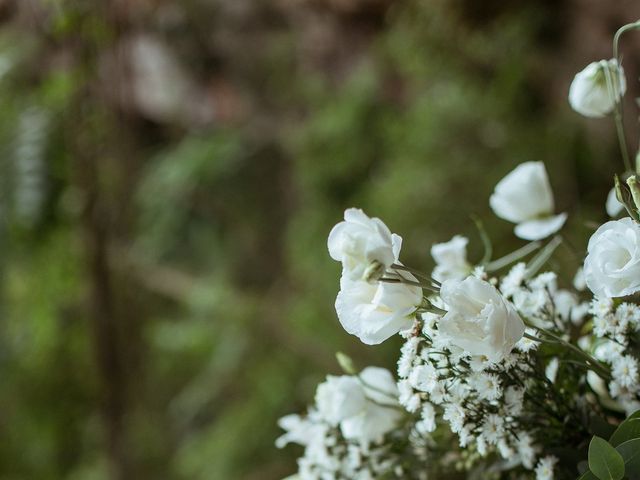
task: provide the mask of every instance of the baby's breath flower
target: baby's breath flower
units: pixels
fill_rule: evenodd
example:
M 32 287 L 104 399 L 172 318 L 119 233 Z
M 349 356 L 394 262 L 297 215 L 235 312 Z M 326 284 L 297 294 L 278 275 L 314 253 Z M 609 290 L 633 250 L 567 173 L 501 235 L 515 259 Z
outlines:
M 536 476 L 536 480 L 554 480 L 554 468 L 558 461 L 557 457 L 553 456 L 547 456 L 541 459 L 540 459 L 536 467 L 535 472 Z

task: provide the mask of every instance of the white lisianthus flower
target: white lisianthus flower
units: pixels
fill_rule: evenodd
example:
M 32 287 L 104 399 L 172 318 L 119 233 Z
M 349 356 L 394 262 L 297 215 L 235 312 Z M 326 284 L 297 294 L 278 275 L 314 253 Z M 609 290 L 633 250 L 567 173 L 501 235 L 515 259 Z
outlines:
M 521 164 L 501 180 L 496 186 L 490 198 L 490 205 L 496 215 L 503 219 L 517 224 L 514 231 L 516 236 L 526 240 L 540 240 L 558 231 L 564 224 L 567 217 L 566 212 L 554 216 L 554 200 L 545 167 L 542 162 L 526 162 Z
M 381 274 L 398 259 L 402 240 L 400 236 L 391 233 L 387 226 L 379 218 L 370 218 L 360 209 L 350 208 L 345 211 L 344 220 L 333 227 L 328 238 L 328 248 L 330 255 L 334 260 L 342 262 L 343 268 L 343 275 L 352 280 L 367 279 L 371 272 L 379 269 Z
M 454 280 L 448 280 L 444 282 L 441 288 L 440 296 L 448 307 L 448 311 L 441 320 L 439 326 L 440 332 L 448 338 L 450 342 L 474 356 L 482 356 L 493 362 L 498 362 L 511 352 L 514 346 L 523 336 L 525 329 L 524 323 L 512 305 L 504 299 L 497 289 L 488 283 L 471 276 L 462 281 Z
M 587 117 L 597 118 L 602 117 L 610 113 L 626 91 L 626 81 L 623 69 L 615 59 L 592 62 L 575 76 L 569 90 L 569 103 L 575 111 Z
M 616 195 L 615 188 L 612 188 L 608 194 L 605 206 L 606 211 L 609 216 L 613 218 L 619 216 L 625 208 L 623 204 L 619 202 Z
M 319 412 L 326 421 L 333 426 L 337 426 L 344 419 L 358 414 L 364 409 L 366 401 L 365 394 L 360 382 L 355 376 L 333 376 L 329 375 L 325 382 L 318 385 L 315 398 L 316 404 Z
M 399 393 L 395 379 L 388 370 L 376 367 L 367 367 L 357 376 L 328 376 L 326 381 L 319 385 L 316 392 L 316 406 L 321 417 L 332 426 L 339 426 L 344 437 L 366 443 L 378 441 L 387 433 L 395 428 L 402 415 L 398 401 Z
M 640 290 L 640 226 L 630 218 L 626 217 L 619 220 L 610 221 L 599 227 L 589 240 L 587 251 L 587 256 L 584 262 L 584 272 L 586 284 L 595 295 L 600 297 L 611 298 L 627 296 Z
M 344 329 L 349 333 L 358 337 L 363 343 L 372 345 L 381 343 L 395 334 L 412 326 L 413 322 L 412 315 L 422 301 L 422 292 L 421 288 L 401 283 L 378 282 L 373 284 L 363 280 L 352 280 L 344 275 L 340 281 L 341 289 L 337 297 L 335 305 L 338 318 Z M 407 273 L 402 274 L 408 280 L 416 281 L 415 277 Z
M 386 369 L 375 367 L 367 367 L 359 374 L 365 396 L 367 400 L 364 408 L 359 414 L 348 417 L 341 422 L 341 430 L 345 438 L 367 442 L 379 441 L 384 435 L 395 428 L 402 416 L 398 400 L 399 394 L 396 382 L 392 374 Z
M 436 266 L 432 273 L 433 278 L 440 282 L 450 279 L 463 279 L 471 273 L 472 267 L 467 260 L 466 255 L 466 247 L 469 240 L 465 237 L 457 235 L 447 242 L 434 244 L 431 248 L 431 255 L 436 262 Z

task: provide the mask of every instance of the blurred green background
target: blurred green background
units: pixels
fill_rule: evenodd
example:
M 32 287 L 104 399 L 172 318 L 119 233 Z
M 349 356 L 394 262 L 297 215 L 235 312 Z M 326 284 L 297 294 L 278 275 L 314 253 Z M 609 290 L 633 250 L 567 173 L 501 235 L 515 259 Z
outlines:
M 419 269 L 430 270 L 429 245 L 461 232 L 471 238 L 471 259 L 479 259 L 482 249 L 469 215 L 477 214 L 491 231 L 498 256 L 519 245 L 508 224 L 492 217 L 487 200 L 495 183 L 520 161 L 541 160 L 548 166 L 559 209 L 572 213 L 566 234 L 575 247 L 572 268 L 577 267 L 592 221 L 604 221 L 604 199 L 621 164 L 611 122 L 586 120 L 571 112 L 565 99 L 572 76 L 590 61 L 611 57 L 611 38 L 617 27 L 640 17 L 640 7 L 634 1 L 581 0 L 523 0 L 0 0 L 0 480 L 278 479 L 294 472 L 297 448 L 275 449 L 278 417 L 302 409 L 312 400 L 315 386 L 326 374 L 339 372 L 333 353 L 341 349 L 360 363 L 394 367 L 399 341 L 391 340 L 380 347 L 366 347 L 340 329 L 333 310 L 340 268 L 326 253 L 326 236 L 346 207 L 359 206 L 405 238 L 403 260 Z M 630 83 L 629 112 L 637 91 L 639 40 L 636 35 L 622 46 Z M 632 145 L 637 142 L 635 114 L 628 114 L 627 125 Z

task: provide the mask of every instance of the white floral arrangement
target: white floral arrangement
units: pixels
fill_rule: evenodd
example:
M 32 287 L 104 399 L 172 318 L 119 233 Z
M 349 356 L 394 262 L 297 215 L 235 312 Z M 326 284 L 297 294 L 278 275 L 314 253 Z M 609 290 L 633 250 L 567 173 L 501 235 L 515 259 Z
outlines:
M 343 265 L 335 308 L 342 328 L 366 344 L 377 345 L 398 334 L 403 338 L 395 376 L 384 368 L 368 367 L 359 371 L 346 355 L 337 354 L 345 375 L 329 377 L 316 388 L 315 403 L 304 415 L 286 415 L 278 424 L 286 431 L 275 443 L 280 448 L 291 442 L 305 447 L 292 480 L 477 478 L 594 479 L 609 480 L 640 479 L 640 212 L 639 159 L 635 171 L 630 164 L 621 119 L 622 101 L 627 85 L 617 48 L 621 34 L 640 27 L 640 22 L 621 27 L 614 39 L 614 58 L 592 63 L 576 76 L 568 92 L 571 107 L 586 117 L 601 117 L 614 113 L 625 168 L 607 199 L 606 210 L 614 219 L 598 227 L 589 240 L 583 266 L 576 273 L 571 286 L 559 285 L 557 273 L 543 270 L 564 239 L 558 234 L 567 219 L 567 213 L 557 213 L 545 165 L 539 161 L 520 164 L 497 184 L 488 204 L 497 216 L 515 225 L 514 235 L 530 242 L 504 257 L 492 261 L 489 237 L 479 224 L 486 256 L 474 265 L 467 257 L 468 238 L 457 235 L 447 242 L 433 245 L 430 252 L 436 264 L 430 276 L 401 262 L 402 237 L 390 231 L 382 220 L 367 216 L 362 210 L 350 208 L 328 236 L 329 256 Z

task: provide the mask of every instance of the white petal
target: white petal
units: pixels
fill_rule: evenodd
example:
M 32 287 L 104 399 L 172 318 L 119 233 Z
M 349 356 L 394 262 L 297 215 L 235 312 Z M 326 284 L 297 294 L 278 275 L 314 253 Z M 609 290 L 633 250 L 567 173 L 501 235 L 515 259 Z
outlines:
M 516 236 L 526 240 L 540 240 L 545 238 L 561 229 L 567 218 L 567 213 L 562 213 L 557 215 L 535 220 L 527 221 L 517 225 L 514 230 Z

